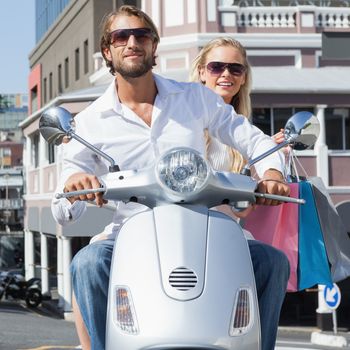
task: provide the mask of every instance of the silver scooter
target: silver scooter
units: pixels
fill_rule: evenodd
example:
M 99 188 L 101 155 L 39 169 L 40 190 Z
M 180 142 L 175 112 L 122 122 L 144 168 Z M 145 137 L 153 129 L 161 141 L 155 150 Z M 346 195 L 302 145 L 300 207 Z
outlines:
M 155 165 L 147 169 L 120 171 L 114 160 L 75 134 L 71 114 L 59 107 L 47 110 L 42 116 L 40 122 L 40 132 L 48 142 L 61 143 L 64 137 L 76 139 L 110 162 L 110 172 L 100 178 L 101 188 L 96 189 L 55 194 L 58 198 L 98 192 L 102 192 L 105 199 L 139 203 L 147 206 L 151 209 L 133 216 L 122 226 L 117 238 L 111 266 L 106 329 L 106 349 L 143 350 L 168 349 L 224 349 L 255 350 L 260 349 L 260 326 L 254 274 L 247 242 L 240 226 L 225 214 L 209 209 L 220 204 L 228 204 L 237 208 L 245 208 L 259 196 L 287 202 L 302 203 L 300 199 L 257 193 L 257 181 L 246 175 L 213 171 L 201 154 L 189 148 L 174 148 L 162 155 Z M 288 120 L 285 129 L 285 142 L 248 163 L 243 173 L 249 175 L 249 169 L 254 163 L 288 144 L 298 149 L 308 148 L 316 141 L 319 130 L 318 119 L 308 112 L 299 112 Z

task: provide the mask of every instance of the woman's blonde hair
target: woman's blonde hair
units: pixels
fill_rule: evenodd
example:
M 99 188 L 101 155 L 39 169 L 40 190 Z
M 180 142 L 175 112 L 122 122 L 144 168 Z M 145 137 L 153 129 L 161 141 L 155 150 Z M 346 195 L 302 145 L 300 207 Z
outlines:
M 241 87 L 237 95 L 232 98 L 231 104 L 234 108 L 236 112 L 250 118 L 251 114 L 251 101 L 250 96 L 252 81 L 252 74 L 250 65 L 247 58 L 246 50 L 239 41 L 228 37 L 222 37 L 210 41 L 202 48 L 197 56 L 192 63 L 190 74 L 190 81 L 198 81 L 205 85 L 205 81 L 201 81 L 200 76 L 200 70 L 205 66 L 209 52 L 215 48 L 224 46 L 227 47 L 231 47 L 238 50 L 242 56 L 244 61 L 243 63 L 246 68 L 245 77 L 245 82 Z M 236 150 L 232 148 L 228 148 L 232 153 L 230 170 L 234 172 L 239 172 L 245 163 L 243 156 Z M 210 139 L 208 135 L 207 140 L 207 151 L 210 144 Z

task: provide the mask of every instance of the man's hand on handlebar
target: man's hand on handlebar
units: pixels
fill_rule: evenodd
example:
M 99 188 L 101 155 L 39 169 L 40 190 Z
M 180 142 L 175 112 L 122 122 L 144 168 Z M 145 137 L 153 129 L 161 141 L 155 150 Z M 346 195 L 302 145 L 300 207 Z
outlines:
M 263 179 L 259 182 L 257 192 L 286 196 L 289 196 L 290 192 L 290 188 L 288 184 L 284 180 L 282 174 L 278 171 L 274 169 L 270 169 L 265 172 Z M 264 198 L 258 198 L 256 203 L 260 205 L 278 205 L 282 203 L 282 202 L 275 200 Z
M 67 192 L 83 190 L 96 188 L 100 188 L 101 185 L 98 179 L 95 175 L 84 173 L 78 173 L 71 175 L 65 183 L 64 192 Z M 66 198 L 72 203 L 78 200 L 85 201 L 96 201 L 97 206 L 101 207 L 109 201 L 103 199 L 103 193 L 97 192 L 98 193 L 93 193 Z

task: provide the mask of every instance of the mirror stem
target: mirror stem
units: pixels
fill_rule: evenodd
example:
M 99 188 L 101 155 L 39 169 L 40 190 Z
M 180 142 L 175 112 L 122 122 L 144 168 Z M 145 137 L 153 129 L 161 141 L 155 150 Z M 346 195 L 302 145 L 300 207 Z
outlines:
M 95 153 L 106 159 L 111 164 L 109 168 L 109 172 L 116 172 L 120 171 L 120 169 L 118 165 L 116 165 L 114 160 L 106 154 L 100 150 L 77 135 L 73 132 L 71 131 L 68 136 L 73 138 L 87 147 Z
M 251 176 L 251 171 L 250 169 L 252 165 L 273 153 L 286 146 L 293 140 L 290 139 L 288 140 L 286 140 L 279 144 L 274 147 L 266 152 L 265 152 L 259 156 L 249 161 L 244 167 L 241 171 L 240 174 L 243 175 Z

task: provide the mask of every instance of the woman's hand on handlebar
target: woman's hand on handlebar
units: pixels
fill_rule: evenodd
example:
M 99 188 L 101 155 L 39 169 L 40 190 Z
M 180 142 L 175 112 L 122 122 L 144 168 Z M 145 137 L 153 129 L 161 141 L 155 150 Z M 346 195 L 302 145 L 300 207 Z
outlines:
M 83 190 L 96 188 L 100 188 L 101 185 L 98 179 L 95 175 L 84 173 L 78 173 L 71 175 L 65 183 L 64 192 L 67 192 Z M 103 199 L 103 193 L 97 192 L 98 193 L 93 193 L 66 198 L 72 203 L 78 200 L 85 201 L 91 201 L 95 200 L 97 205 L 97 206 L 101 207 L 109 201 Z

